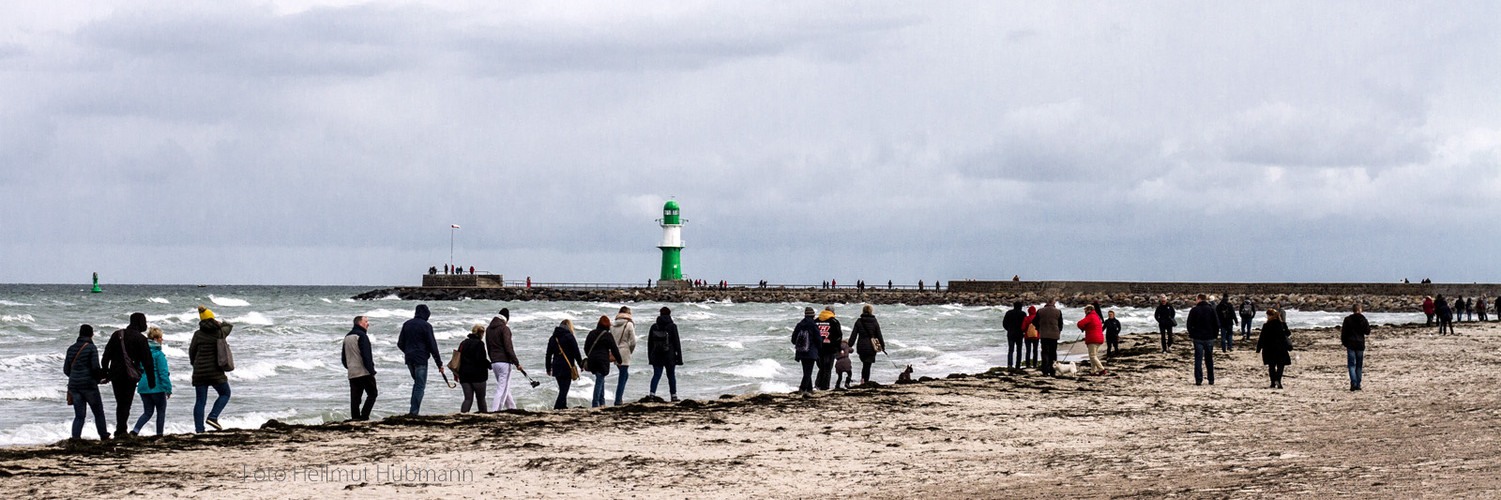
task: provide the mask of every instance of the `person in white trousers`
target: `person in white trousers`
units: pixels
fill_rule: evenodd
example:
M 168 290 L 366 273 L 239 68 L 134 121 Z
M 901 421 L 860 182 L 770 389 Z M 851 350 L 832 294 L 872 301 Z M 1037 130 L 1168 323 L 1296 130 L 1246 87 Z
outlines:
M 511 394 L 510 381 L 512 370 L 523 371 L 515 352 L 512 340 L 512 333 L 508 325 L 510 311 L 506 308 L 502 308 L 485 330 L 485 340 L 487 353 L 491 361 L 491 367 L 496 379 L 496 387 L 490 408 L 492 412 L 504 409 L 517 409 L 516 404 Z

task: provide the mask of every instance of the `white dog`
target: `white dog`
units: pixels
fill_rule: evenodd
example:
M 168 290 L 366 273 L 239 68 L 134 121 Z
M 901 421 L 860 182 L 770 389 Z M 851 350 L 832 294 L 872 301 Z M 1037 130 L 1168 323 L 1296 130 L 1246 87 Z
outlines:
M 1061 375 L 1067 374 L 1068 375 L 1072 375 L 1077 374 L 1077 364 L 1074 362 L 1060 362 L 1054 361 L 1054 370 L 1056 374 Z

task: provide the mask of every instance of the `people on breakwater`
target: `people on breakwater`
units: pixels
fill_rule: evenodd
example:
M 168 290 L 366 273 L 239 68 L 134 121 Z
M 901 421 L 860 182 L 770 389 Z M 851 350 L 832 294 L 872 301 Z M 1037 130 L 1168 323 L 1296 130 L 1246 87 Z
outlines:
M 648 360 L 653 368 L 653 375 L 650 385 L 650 396 L 656 397 L 659 382 L 664 370 L 667 375 L 671 401 L 678 402 L 675 367 L 683 364 L 682 352 L 678 329 L 671 317 L 671 310 L 664 306 L 659 311 L 659 316 L 649 329 L 648 338 Z
M 1219 331 L 1219 323 L 1214 307 L 1209 304 L 1205 294 L 1198 294 L 1197 303 L 1190 311 L 1185 324 L 1194 347 L 1194 371 L 1195 385 L 1201 385 L 1206 377 L 1210 385 L 1214 385 L 1213 351 L 1215 340 Z
M 404 355 L 404 359 L 414 383 L 410 399 L 409 415 L 418 415 L 424 397 L 427 374 L 426 362 L 429 357 L 434 360 L 440 375 L 444 373 L 443 361 L 438 348 L 432 327 L 428 321 L 431 312 L 426 304 L 416 305 L 415 316 L 404 323 L 400 332 L 397 345 Z
M 1292 348 L 1289 329 L 1281 319 L 1275 309 L 1267 309 L 1266 314 L 1266 320 L 1262 327 L 1260 336 L 1257 342 L 1257 352 L 1261 354 L 1263 362 L 1268 368 L 1270 388 L 1283 389 L 1282 383 L 1285 367 L 1291 363 L 1290 352 Z
M 1353 308 L 1352 314 L 1344 319 L 1341 328 L 1341 344 L 1347 349 L 1347 367 L 1350 379 L 1350 391 L 1356 391 L 1362 390 L 1363 374 L 1363 363 L 1366 345 L 1365 340 L 1370 331 L 1369 323 L 1362 313 L 1362 306 L 1357 304 Z
M 1229 295 L 1221 295 L 1220 299 L 1215 307 L 1220 332 L 1221 344 L 1221 348 L 1223 352 L 1229 352 L 1233 351 L 1234 330 L 1237 320 L 1237 315 L 1234 307 L 1230 303 Z
M 155 387 L 159 382 L 156 378 L 153 358 L 144 335 L 148 328 L 146 315 L 139 312 L 130 314 L 128 326 L 113 333 L 107 343 L 101 356 L 101 367 L 108 374 L 116 404 L 116 429 L 114 435 L 118 437 L 126 436 L 132 406 L 138 382 L 143 376 L 147 379 L 148 387 Z
M 554 377 L 557 385 L 558 393 L 553 409 L 566 409 L 568 389 L 573 381 L 579 378 L 579 367 L 582 361 L 571 320 L 565 318 L 554 330 L 548 342 L 544 356 L 547 369 L 547 375 Z
M 619 356 L 616 363 L 618 378 L 614 398 L 614 403 L 617 407 L 622 404 L 623 396 L 629 375 L 629 367 L 632 355 L 637 344 L 634 324 L 630 308 L 622 305 L 617 313 L 611 326 L 610 331 L 619 352 Z
M 587 369 L 594 377 L 593 397 L 591 401 L 591 407 L 601 407 L 606 405 L 604 380 L 609 373 L 611 365 L 621 358 L 621 354 L 610 331 L 612 323 L 608 316 L 600 316 L 594 328 L 586 336 L 584 353 L 587 360 Z
M 491 364 L 484 341 L 485 327 L 477 324 L 472 327 L 470 332 L 460 344 L 455 354 L 458 358 L 458 366 L 454 367 L 454 375 L 462 388 L 463 396 L 460 413 L 468 413 L 473 406 L 479 413 L 486 413 L 489 406 L 486 402 L 486 383 L 491 373 Z M 477 396 L 478 404 L 474 405 Z
M 1105 340 L 1107 349 L 1105 354 L 1107 357 L 1112 356 L 1118 353 L 1120 349 L 1119 340 L 1122 327 L 1120 322 L 1116 318 L 1115 311 L 1108 311 L 1108 318 L 1103 323 L 1105 334 Z
M 1063 317 L 1061 312 L 1056 306 L 1056 300 L 1050 298 L 1042 309 L 1038 310 L 1032 324 L 1037 327 L 1041 343 L 1041 371 L 1044 375 L 1056 376 L 1057 351 L 1057 343 L 1061 336 L 1061 330 L 1063 326 Z
M 101 440 L 107 440 L 111 438 L 105 418 L 99 385 L 109 382 L 107 373 L 101 366 L 98 351 L 93 342 L 94 331 L 91 325 L 85 324 L 80 326 L 78 336 L 74 344 L 67 349 L 64 357 L 63 372 L 68 378 L 67 388 L 69 404 L 73 406 L 74 416 L 71 435 L 75 439 L 79 439 L 86 421 L 86 410 L 92 412 L 97 432 Z
M 1103 324 L 1094 305 L 1089 305 L 1084 308 L 1084 317 L 1075 324 L 1084 334 L 1084 341 L 1086 345 L 1089 359 L 1094 375 L 1105 375 L 1106 371 L 1100 360 L 1099 349 L 1104 342 Z
M 341 352 L 341 364 L 346 368 L 351 397 L 351 420 L 360 421 L 368 420 L 378 394 L 375 376 L 377 372 L 374 363 L 374 357 L 368 335 L 369 322 L 365 316 L 356 316 L 353 321 L 353 327 L 343 340 Z
M 1161 339 L 1161 348 L 1163 353 L 1167 353 L 1170 350 L 1173 339 L 1173 329 L 1176 325 L 1176 310 L 1168 303 L 1168 299 L 1165 296 L 1160 299 L 1160 303 L 1154 313 L 1154 318 L 1157 322 L 1159 326 L 1159 332 Z
M 1026 366 L 1035 368 L 1038 367 L 1040 360 L 1039 354 L 1040 348 L 1040 334 L 1035 323 L 1037 308 L 1034 306 L 1028 306 L 1027 313 L 1023 321 L 1022 327 L 1024 334 L 1024 349 L 1026 356 Z
M 515 352 L 511 330 L 509 326 L 510 312 L 508 308 L 502 308 L 485 329 L 485 343 L 488 358 L 491 363 L 490 368 L 495 375 L 496 389 L 490 407 L 490 412 L 518 408 L 510 389 L 510 378 L 513 370 L 526 374 Z
M 155 377 L 158 382 L 155 387 L 151 387 L 146 379 L 138 380 L 137 391 L 141 397 L 143 405 L 143 413 L 136 422 L 130 433 L 131 436 L 137 436 L 142 428 L 148 423 L 153 415 L 156 417 L 156 435 L 161 437 L 164 433 L 167 400 L 172 396 L 172 388 L 167 358 L 163 352 L 164 335 L 161 329 L 153 326 L 148 329 L 147 338 L 155 372 Z
M 833 364 L 840 348 L 840 344 L 843 340 L 843 332 L 832 305 L 828 305 L 820 312 L 814 323 L 814 327 L 820 340 L 819 348 L 818 371 L 816 386 L 818 390 L 828 390 L 832 373 Z
M 812 307 L 804 307 L 804 318 L 794 327 L 791 339 L 794 349 L 794 359 L 802 364 L 802 377 L 799 389 L 799 394 L 807 396 L 812 394 L 815 387 L 813 376 L 814 369 L 820 358 L 820 345 L 822 341 L 817 329 L 814 325 L 816 320 L 814 311 Z
M 227 338 L 234 326 L 218 320 L 212 311 L 202 306 L 198 306 L 199 318 L 199 328 L 195 331 L 191 340 L 188 352 L 193 369 L 192 382 L 195 390 L 194 417 L 195 432 L 203 433 L 206 425 L 217 430 L 223 430 L 218 420 L 231 396 L 231 390 L 226 371 L 233 371 L 232 360 L 229 356 Z M 205 416 L 204 412 L 209 388 L 213 388 L 217 396 L 210 412 Z
M 1243 340 L 1249 342 L 1252 329 L 1252 325 L 1256 312 L 1256 306 L 1251 300 L 1249 296 L 1243 298 L 1239 306 L 1239 315 L 1242 337 Z
M 1003 317 L 1002 328 L 1006 332 L 1008 345 L 1006 367 L 1015 369 L 1021 368 L 1024 351 L 1023 347 L 1025 328 L 1023 323 L 1026 318 L 1027 314 L 1021 310 L 1022 301 L 1015 301 Z
M 884 352 L 885 341 L 879 323 L 873 313 L 873 306 L 868 304 L 863 306 L 861 315 L 854 324 L 849 341 L 860 360 L 861 366 L 862 385 L 870 381 L 872 367 L 879 352 Z
M 1439 294 L 1435 301 L 1435 312 L 1438 319 L 1439 328 L 1437 332 L 1441 335 L 1445 335 L 1446 329 L 1448 334 L 1455 334 L 1452 322 L 1453 312 L 1443 295 Z

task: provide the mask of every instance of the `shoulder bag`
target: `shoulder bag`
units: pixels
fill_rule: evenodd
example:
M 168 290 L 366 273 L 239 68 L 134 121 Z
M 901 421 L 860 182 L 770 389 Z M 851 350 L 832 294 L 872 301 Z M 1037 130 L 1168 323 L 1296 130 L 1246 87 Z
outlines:
M 123 329 L 118 336 L 118 343 L 128 379 L 139 380 L 142 376 L 141 370 L 130 356 L 125 337 Z
M 217 340 L 216 351 L 216 357 L 218 366 L 225 372 L 232 372 L 235 368 L 232 353 L 225 337 L 221 337 Z

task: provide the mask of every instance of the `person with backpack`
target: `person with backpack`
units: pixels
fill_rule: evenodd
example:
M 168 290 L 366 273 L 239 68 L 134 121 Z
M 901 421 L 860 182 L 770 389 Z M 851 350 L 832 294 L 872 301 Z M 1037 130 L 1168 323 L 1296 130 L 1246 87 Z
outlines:
M 620 352 L 615 343 L 614 336 L 609 333 L 612 322 L 608 316 L 601 316 L 594 329 L 590 331 L 585 340 L 585 356 L 587 360 L 587 370 L 594 375 L 594 391 L 591 403 L 592 408 L 602 407 L 606 405 L 604 381 L 610 370 L 610 365 L 621 358 Z
M 1243 298 L 1239 308 L 1240 323 L 1242 335 L 1244 341 L 1249 341 L 1252 328 L 1252 323 L 1256 313 L 1256 309 L 1249 296 Z
M 519 371 L 524 375 L 526 374 L 519 362 L 519 358 L 515 353 L 511 330 L 508 324 L 510 315 L 508 308 L 502 308 L 497 316 L 493 317 L 485 332 L 485 341 L 487 352 L 496 381 L 497 387 L 490 406 L 492 412 L 508 409 L 516 409 L 517 406 L 510 390 L 510 381 L 512 369 Z
M 582 360 L 571 320 L 565 318 L 554 330 L 548 342 L 545 352 L 545 365 L 547 369 L 547 375 L 554 377 L 558 387 L 558 394 L 553 408 L 557 410 L 566 409 L 568 392 L 572 381 L 577 379 L 579 374 L 578 368 Z
M 368 421 L 378 393 L 375 377 L 376 372 L 372 350 L 367 331 L 369 327 L 368 319 L 364 316 L 356 316 L 353 321 L 353 327 L 343 340 L 341 355 L 341 363 L 347 370 L 347 377 L 350 385 L 351 403 L 351 420 L 360 421 Z M 363 407 L 361 404 L 362 396 L 364 400 Z
M 1003 317 L 1002 326 L 1007 336 L 1008 349 L 1007 354 L 1007 367 L 1015 369 L 1022 367 L 1024 337 L 1025 331 L 1023 324 L 1027 314 L 1021 310 L 1022 302 L 1015 301 L 1011 310 L 1007 311 Z
M 1235 309 L 1230 303 L 1230 299 L 1228 295 L 1222 295 L 1215 307 L 1220 332 L 1221 348 L 1223 352 L 1229 352 L 1233 351 L 1234 332 L 1237 321 L 1237 315 Z
M 434 361 L 440 374 L 444 373 L 443 361 L 429 320 L 430 310 L 424 303 L 416 306 L 414 317 L 404 322 L 398 338 L 397 347 L 404 353 L 404 359 L 414 383 L 410 399 L 409 415 L 418 415 L 424 397 L 427 378 L 426 361 L 430 358 Z
M 618 374 L 618 379 L 615 392 L 614 403 L 617 407 L 622 404 L 623 395 L 629 375 L 630 358 L 637 344 L 634 325 L 630 308 L 626 306 L 622 306 L 615 317 L 610 330 L 620 355 L 616 363 Z
M 828 390 L 832 373 L 833 366 L 839 352 L 843 336 L 842 329 L 831 305 L 825 307 L 813 324 L 819 339 L 818 375 L 815 384 L 818 390 Z
M 1026 366 L 1035 368 L 1038 367 L 1040 360 L 1039 356 L 1040 346 L 1040 333 L 1035 324 L 1034 325 L 1037 310 L 1036 306 L 1028 306 L 1027 314 L 1023 320 L 1022 327 L 1024 334 L 1024 349 L 1026 356 Z
M 802 364 L 802 377 L 798 393 L 805 396 L 812 395 L 815 387 L 813 376 L 814 368 L 820 358 L 819 346 L 821 341 L 815 326 L 815 313 L 812 307 L 804 307 L 804 318 L 794 327 L 791 339 L 794 348 L 795 360 Z
M 194 417 L 195 432 L 200 433 L 205 432 L 205 425 L 212 427 L 216 430 L 223 430 L 218 419 L 231 396 L 231 391 L 226 372 L 233 370 L 233 362 L 229 354 L 227 339 L 234 325 L 217 320 L 213 312 L 202 306 L 198 306 L 199 318 L 199 329 L 195 331 L 189 345 L 188 354 L 193 369 L 192 384 L 195 390 Z M 211 386 L 218 395 L 211 410 L 206 417 L 204 413 L 208 391 Z
M 144 334 L 148 329 L 146 316 L 138 311 L 130 315 L 128 326 L 113 333 L 104 348 L 101 358 L 101 366 L 110 380 L 116 404 L 116 428 L 114 436 L 120 438 L 127 436 L 127 428 L 129 424 L 131 408 L 135 398 L 138 381 L 145 377 L 148 387 L 153 388 L 158 385 L 154 363 Z
M 1268 368 L 1270 388 L 1283 389 L 1282 383 L 1285 367 L 1291 363 L 1289 352 L 1292 348 L 1289 330 L 1278 314 L 1275 309 L 1268 309 L 1257 345 L 1257 352 L 1261 353 L 1263 361 Z
M 157 327 L 150 327 L 147 336 L 158 383 L 157 387 L 150 387 L 145 379 L 138 382 L 137 390 L 141 397 L 143 404 L 143 413 L 136 422 L 129 435 L 136 436 L 154 414 L 156 418 L 156 435 L 161 437 L 164 433 L 166 403 L 172 394 L 172 388 L 167 360 L 162 350 L 164 341 L 163 331 Z
M 101 366 L 97 348 L 92 342 L 94 331 L 91 325 L 85 324 L 80 326 L 78 336 L 74 344 L 66 350 L 62 372 L 69 377 L 67 387 L 69 402 L 73 407 L 75 416 L 72 425 L 71 436 L 74 440 L 80 438 L 86 421 L 86 410 L 92 412 L 97 432 L 101 440 L 107 440 L 111 438 L 105 418 L 99 385 L 108 382 L 107 373 Z
M 871 367 L 875 362 L 877 353 L 884 352 L 884 338 L 879 323 L 873 313 L 873 306 L 867 304 L 863 306 L 861 315 L 854 324 L 849 342 L 862 363 L 862 385 L 870 381 Z
M 485 326 L 481 325 L 474 325 L 470 333 L 460 344 L 457 350 L 458 362 L 456 367 L 452 366 L 455 377 L 462 387 L 464 397 L 461 407 L 461 413 L 468 413 L 477 395 L 479 404 L 474 408 L 480 413 L 486 413 L 489 406 L 486 402 L 486 384 L 491 372 L 491 365 L 484 341 Z M 455 362 L 450 359 L 450 365 Z
M 1175 309 L 1168 303 L 1168 299 L 1165 296 L 1160 299 L 1160 304 L 1156 309 L 1154 313 L 1154 317 L 1159 326 L 1159 332 L 1161 339 L 1161 346 L 1163 354 L 1169 352 L 1173 339 L 1173 327 L 1177 324 L 1175 319 L 1176 313 Z
M 670 393 L 670 401 L 678 402 L 675 367 L 683 364 L 681 347 L 678 329 L 671 317 L 671 310 L 665 306 L 660 309 L 656 322 L 649 327 L 648 342 L 648 360 L 653 368 L 653 375 L 650 385 L 650 395 L 655 397 L 660 379 L 665 371 L 667 376 Z

